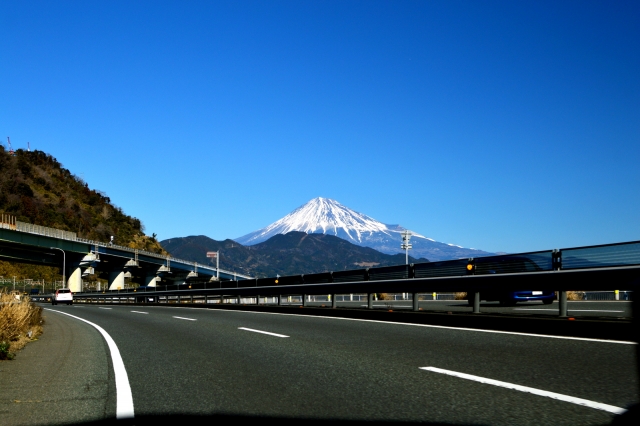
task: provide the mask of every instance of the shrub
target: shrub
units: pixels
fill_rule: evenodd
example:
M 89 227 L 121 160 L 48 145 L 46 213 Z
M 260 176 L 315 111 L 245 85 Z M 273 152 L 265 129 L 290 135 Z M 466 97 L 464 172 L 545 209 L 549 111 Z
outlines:
M 583 300 L 584 296 L 584 292 L 582 291 L 567 291 L 567 300 Z
M 16 351 L 25 346 L 27 342 L 36 338 L 42 331 L 42 308 L 32 303 L 28 297 L 24 296 L 19 300 L 13 295 L 1 290 L 0 295 L 0 359 L 12 359 Z
M 454 298 L 456 300 L 466 300 L 467 294 L 467 292 L 456 292 Z
M 0 343 L 0 360 L 4 360 L 6 359 L 10 360 L 14 358 L 14 354 L 10 352 L 9 353 L 10 346 L 9 342 L 3 341 L 1 342 Z

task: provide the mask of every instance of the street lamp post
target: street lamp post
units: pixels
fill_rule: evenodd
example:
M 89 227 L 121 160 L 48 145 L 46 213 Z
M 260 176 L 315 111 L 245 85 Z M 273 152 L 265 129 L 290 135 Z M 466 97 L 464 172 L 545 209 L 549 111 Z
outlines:
M 50 247 L 51 249 L 55 249 L 59 250 L 63 252 L 63 273 L 62 288 L 65 288 L 66 274 L 66 253 L 62 249 L 55 247 Z
M 216 280 L 220 281 L 219 280 L 219 250 L 215 252 L 207 252 L 206 255 L 208 258 L 212 258 L 215 257 L 216 259 Z

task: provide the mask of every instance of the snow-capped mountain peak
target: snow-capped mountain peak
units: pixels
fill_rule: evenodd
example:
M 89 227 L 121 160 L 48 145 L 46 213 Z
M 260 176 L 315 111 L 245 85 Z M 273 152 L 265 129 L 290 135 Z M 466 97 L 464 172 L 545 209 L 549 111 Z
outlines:
M 265 240 L 276 234 L 283 234 L 293 231 L 328 234 L 342 237 L 356 244 L 362 244 L 363 237 L 380 232 L 389 235 L 393 232 L 398 233 L 405 229 L 397 226 L 393 230 L 388 226 L 366 215 L 357 212 L 332 199 L 316 197 L 279 220 L 260 230 L 237 239 L 238 243 L 251 245 Z
M 330 198 L 316 197 L 279 220 L 264 228 L 234 240 L 243 245 L 257 244 L 270 238 L 275 235 L 296 231 L 308 233 L 319 233 L 337 236 L 357 245 L 370 247 L 387 254 L 393 254 L 401 252 L 400 246 L 402 238 L 401 233 L 407 230 L 399 225 L 389 225 L 378 221 L 364 214 L 355 211 L 341 204 L 337 201 Z M 451 244 L 440 243 L 413 232 L 412 240 L 413 248 L 411 254 L 415 257 L 424 256 L 431 260 L 463 257 L 487 253 L 475 250 L 467 249 Z

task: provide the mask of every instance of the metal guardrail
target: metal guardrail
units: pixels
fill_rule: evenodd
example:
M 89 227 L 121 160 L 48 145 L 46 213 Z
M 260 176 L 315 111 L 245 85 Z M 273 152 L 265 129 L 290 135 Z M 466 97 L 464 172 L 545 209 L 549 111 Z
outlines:
M 490 276 L 528 274 L 548 272 L 578 270 L 575 265 L 581 264 L 585 266 L 579 270 L 594 270 L 615 267 L 640 266 L 640 241 L 609 245 L 504 255 L 395 266 L 277 277 L 245 279 L 212 283 L 193 283 L 188 286 L 164 286 L 163 291 L 189 289 L 205 289 L 209 288 L 228 289 L 269 287 L 358 282 L 369 282 L 410 281 L 420 279 L 448 278 L 478 276 Z M 564 267 L 564 252 L 570 253 L 568 269 Z M 606 257 L 593 256 L 598 253 L 606 252 Z M 600 263 L 593 259 L 603 259 Z M 578 253 L 583 257 L 578 257 L 574 254 Z M 616 252 L 621 255 L 616 258 Z
M 110 300 L 145 300 L 160 303 L 161 298 L 172 298 L 190 300 L 197 296 L 205 295 L 220 298 L 244 298 L 258 295 L 263 296 L 331 294 L 332 307 L 336 307 L 335 294 L 363 294 L 407 292 L 412 294 L 414 310 L 418 310 L 417 294 L 428 294 L 434 292 L 467 292 L 469 305 L 473 307 L 473 313 L 480 313 L 480 293 L 531 290 L 544 290 L 557 291 L 559 302 L 559 316 L 567 316 L 567 291 L 580 289 L 589 291 L 618 289 L 637 290 L 640 285 L 640 241 L 608 245 L 495 256 L 389 267 L 280 277 L 203 283 L 146 288 L 141 291 L 111 291 L 77 294 L 78 298 L 89 301 Z M 563 255 L 567 251 L 570 267 L 563 269 Z M 574 267 L 579 261 L 588 266 L 580 269 Z
M 631 299 L 632 292 L 624 290 L 620 291 L 616 290 L 614 291 L 590 291 L 578 292 L 579 298 L 576 300 L 589 301 L 630 301 Z

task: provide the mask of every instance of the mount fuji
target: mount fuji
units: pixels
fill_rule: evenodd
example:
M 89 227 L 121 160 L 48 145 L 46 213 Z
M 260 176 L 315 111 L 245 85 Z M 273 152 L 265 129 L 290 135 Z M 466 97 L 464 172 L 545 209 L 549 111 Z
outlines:
M 294 231 L 304 232 L 308 234 L 316 233 L 333 235 L 360 246 L 369 247 L 386 254 L 394 254 L 401 253 L 402 232 L 407 230 L 399 225 L 384 224 L 364 214 L 354 211 L 334 200 L 326 198 L 319 197 L 313 199 L 282 218 L 266 227 L 235 239 L 237 243 L 244 245 L 253 245 L 264 241 L 275 235 L 288 233 Z M 461 247 L 456 245 L 441 243 L 412 231 L 411 242 L 413 247 L 409 253 L 416 258 L 423 257 L 433 261 L 472 257 L 487 256 L 493 254 L 485 251 Z

